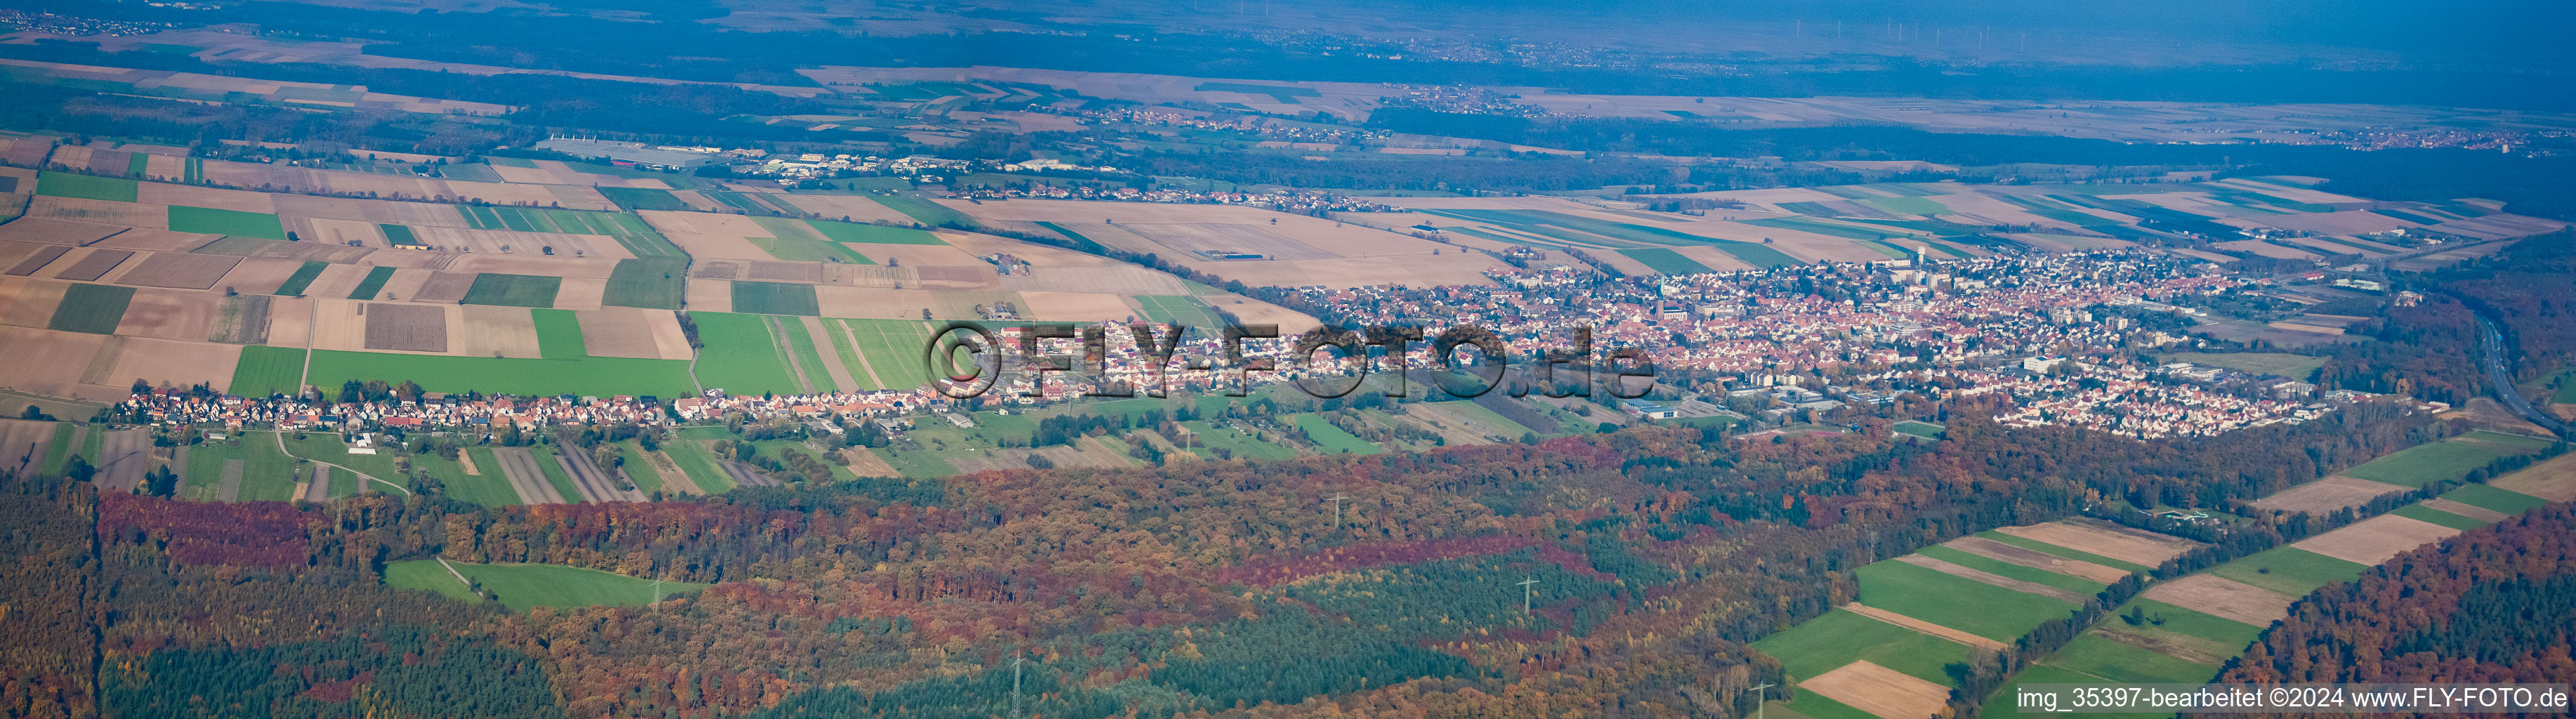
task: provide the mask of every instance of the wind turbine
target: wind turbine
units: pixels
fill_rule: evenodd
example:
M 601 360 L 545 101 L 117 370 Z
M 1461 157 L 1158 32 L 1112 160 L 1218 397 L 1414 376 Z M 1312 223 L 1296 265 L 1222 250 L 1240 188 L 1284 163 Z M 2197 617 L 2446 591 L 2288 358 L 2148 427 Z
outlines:
M 1525 592 L 1524 597 L 1524 612 L 1526 616 L 1532 613 L 1531 604 L 1532 597 L 1535 589 L 1531 586 L 1540 582 L 1532 577 L 1518 584 L 1524 587 Z
M 1342 502 L 1352 499 L 1346 496 L 1338 495 L 1323 501 L 1329 501 L 1334 503 L 1335 513 L 1335 520 L 1333 525 L 1337 530 L 1342 524 Z
M 1767 689 L 1777 685 L 1767 682 L 1760 685 L 1746 689 L 1746 691 L 1757 691 L 1757 719 L 1762 719 L 1767 701 Z

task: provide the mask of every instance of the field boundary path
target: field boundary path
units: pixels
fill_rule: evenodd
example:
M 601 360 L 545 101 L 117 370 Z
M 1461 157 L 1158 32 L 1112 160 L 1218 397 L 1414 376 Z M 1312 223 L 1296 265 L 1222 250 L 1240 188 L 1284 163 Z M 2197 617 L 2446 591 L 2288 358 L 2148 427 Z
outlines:
M 307 461 L 348 472 L 368 481 L 390 487 L 395 491 L 405 495 L 411 494 L 407 487 L 390 482 L 351 468 L 322 460 L 302 457 L 293 454 L 288 448 L 283 439 L 284 431 L 270 432 L 278 444 L 280 453 L 290 458 Z M 361 481 L 360 488 L 362 493 L 368 485 Z
M 217 496 L 220 501 L 229 502 L 237 501 L 243 480 L 244 468 L 244 461 L 240 459 L 226 459 Z
M 473 583 L 465 577 L 446 560 L 442 557 L 435 558 L 443 568 L 462 585 L 468 588 L 470 592 L 473 588 Z
M 1877 620 L 1925 634 L 1987 651 L 2002 651 L 2009 646 L 1996 640 L 1889 611 L 1867 606 L 1855 601 L 1843 605 L 1843 609 Z

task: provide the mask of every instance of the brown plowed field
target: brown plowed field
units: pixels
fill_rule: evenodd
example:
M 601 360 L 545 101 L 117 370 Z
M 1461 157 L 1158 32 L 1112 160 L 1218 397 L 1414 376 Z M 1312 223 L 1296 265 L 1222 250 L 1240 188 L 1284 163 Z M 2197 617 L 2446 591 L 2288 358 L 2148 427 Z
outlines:
M 2490 481 L 2492 486 L 2556 502 L 2576 501 L 2576 454 L 2567 454 Z
M 1971 536 L 1953 540 L 1942 545 L 1961 551 L 2009 563 L 2078 577 L 2105 584 L 2114 583 L 2127 576 L 2130 572 L 2094 563 L 2064 558 L 1980 537 Z
M 116 331 L 120 335 L 195 342 L 208 338 L 224 298 L 213 293 L 147 289 L 136 291 Z
M 2199 545 L 2198 543 L 2089 520 L 2070 519 L 2045 524 L 2000 528 L 1996 531 L 2058 546 L 2148 566 L 2156 566 Z
M 102 249 L 92 248 L 59 271 L 54 277 L 60 279 L 87 282 L 95 281 L 132 257 L 134 253 L 126 250 Z
M 2298 486 L 2252 502 L 2255 507 L 2279 511 L 2321 514 L 2341 509 L 2363 506 L 2376 496 L 2407 491 L 2402 487 L 2339 475 L 2336 475 Z
M 2366 565 L 2378 565 L 2406 551 L 2459 534 L 2461 530 L 2390 514 L 2383 514 L 2290 545 L 2308 551 Z
M 205 255 L 180 252 L 155 252 L 128 269 L 117 281 L 122 284 L 142 286 L 202 290 L 210 289 L 241 262 L 243 258 L 221 255 Z
M 1884 719 L 1929 719 L 1946 706 L 1950 688 L 1863 660 L 1859 660 L 1797 684 L 1801 688 Z
M 2194 574 L 2150 587 L 2141 596 L 2150 599 L 2261 627 L 2287 616 L 2289 607 L 2297 599 L 2280 593 L 2208 574 Z
M 372 350 L 394 350 L 424 352 L 446 352 L 449 344 L 446 310 L 439 307 L 393 303 L 364 303 L 364 348 Z

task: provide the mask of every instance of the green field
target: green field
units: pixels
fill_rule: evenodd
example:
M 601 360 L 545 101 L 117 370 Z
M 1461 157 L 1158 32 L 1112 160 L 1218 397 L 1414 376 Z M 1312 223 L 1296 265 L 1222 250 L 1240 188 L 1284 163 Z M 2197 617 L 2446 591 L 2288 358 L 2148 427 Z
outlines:
M 973 221 L 962 213 L 927 199 L 905 195 L 871 197 L 870 199 L 913 218 L 923 224 L 932 226 L 957 225 L 968 227 L 978 227 Z M 818 229 L 824 229 L 826 235 L 833 235 L 833 230 L 822 228 L 818 223 Z
M 415 469 L 426 471 L 446 485 L 450 496 L 456 496 L 457 483 L 465 478 L 460 464 L 433 454 L 411 454 L 391 446 L 380 448 L 379 455 L 350 454 L 340 435 L 333 432 L 307 432 L 300 441 L 290 433 L 285 437 L 289 452 L 299 458 L 333 463 L 400 487 L 407 481 L 396 465 L 397 456 L 408 460 Z M 355 493 L 358 476 L 334 469 L 331 496 L 344 496 Z M 371 492 L 394 492 L 383 484 L 373 484 Z
M 2158 683 L 2202 683 L 2216 676 L 2217 665 L 2203 665 L 2116 641 L 2097 633 L 2088 632 L 2059 649 L 2046 661 L 2050 664 L 2118 682 Z
M 336 387 L 349 380 L 413 381 L 427 391 L 456 393 L 469 391 L 541 396 L 568 394 L 606 397 L 620 394 L 677 397 L 693 393 L 695 386 L 687 374 L 688 361 L 680 360 L 586 357 L 574 360 L 441 356 L 329 350 L 314 351 L 310 374 L 312 385 Z
M 377 299 L 383 288 L 395 272 L 395 268 L 387 266 L 380 266 L 372 269 L 357 287 L 349 294 L 348 299 L 367 300 Z
M 2498 458 L 2527 452 L 2526 448 L 2513 446 L 2508 442 L 2485 442 L 2469 439 L 2478 435 L 2472 435 L 2421 445 L 2384 456 L 2344 471 L 2351 477 L 2407 487 L 2419 487 L 2438 481 L 2459 479 Z
M 167 207 L 168 228 L 173 231 L 283 240 L 288 239 L 280 219 L 274 214 L 172 205 Z
M 328 263 L 307 260 L 271 294 L 279 296 L 300 297 L 328 266 Z
M 530 448 L 531 453 L 545 478 L 559 496 L 576 503 L 584 501 L 584 495 L 559 463 L 552 444 Z
M 947 244 L 931 232 L 917 229 L 821 220 L 809 220 L 803 222 L 830 241 L 875 244 L 941 245 Z
M 743 281 L 733 281 L 731 285 L 732 309 L 735 313 L 815 316 L 820 314 L 814 285 Z
M 398 224 L 379 224 L 380 231 L 384 234 L 390 244 L 397 247 L 408 246 L 417 246 L 425 244 L 419 241 L 410 227 Z
M 684 291 L 685 261 L 663 258 L 619 259 L 608 280 L 602 300 L 603 305 L 671 310 L 679 308 Z
M 512 612 L 525 612 L 536 607 L 569 608 L 587 606 L 642 606 L 661 599 L 696 591 L 710 585 L 671 581 L 658 584 L 654 581 L 592 569 L 542 564 L 472 564 L 448 561 L 447 566 L 475 582 Z M 386 584 L 400 588 L 426 590 L 461 599 L 472 599 L 471 593 L 437 559 L 389 563 L 385 573 Z
M 139 183 L 134 179 L 101 177 L 43 170 L 39 175 L 35 195 L 65 197 L 130 203 L 138 201 Z
M 836 385 L 822 359 L 814 339 L 801 321 L 795 319 L 772 316 L 766 318 L 783 340 L 795 363 L 790 366 L 791 370 L 801 368 L 804 382 L 819 391 L 828 392 L 836 390 Z
M 1200 446 L 1190 447 L 1191 451 L 1207 458 L 1215 458 L 1214 448 L 1227 448 L 1235 459 L 1253 459 L 1274 460 L 1289 459 L 1297 456 L 1295 451 L 1267 439 L 1257 439 L 1251 434 L 1233 427 L 1215 428 L 1202 419 L 1179 423 L 1196 432 Z
M 2412 504 L 2394 508 L 2389 514 L 2461 530 L 2474 530 L 2485 526 L 2489 523 L 2438 510 L 2418 504 Z
M 301 348 L 276 347 L 252 345 L 243 347 L 235 373 L 226 391 L 231 394 L 247 397 L 265 397 L 271 394 L 294 394 L 301 391 L 306 350 Z
M 662 449 L 686 475 L 705 493 L 714 494 L 730 490 L 736 486 L 729 476 L 719 469 L 714 456 L 700 441 L 693 439 L 682 439 L 663 443 Z
M 1646 265 L 1657 272 L 1669 275 L 1698 274 L 1711 272 L 1715 270 L 1670 249 L 1658 248 L 1620 249 L 1621 254 Z
M 51 445 L 42 464 L 42 472 L 46 474 L 59 474 L 72 455 L 80 451 L 74 447 L 75 434 L 84 431 L 84 425 L 67 422 L 60 422 L 56 424 Z
M 728 313 L 690 312 L 690 317 L 696 325 L 699 337 L 705 348 L 700 354 L 695 374 L 708 388 L 720 388 L 734 394 L 793 393 L 799 391 L 763 317 L 756 315 Z
M 1387 450 L 1366 441 L 1330 423 L 1326 418 L 1312 414 L 1296 414 L 1287 418 L 1296 427 L 1307 433 L 1308 439 L 1329 453 L 1377 454 Z
M 562 281 L 562 277 L 522 275 L 495 273 L 478 273 L 462 303 L 467 304 L 540 308 L 552 306 Z
M 872 265 L 877 263 L 840 243 L 823 241 L 761 238 L 747 238 L 751 243 L 774 258 L 783 261 L 838 262 L 849 264 Z
M 2325 363 L 2324 357 L 2279 353 L 2246 352 L 2242 353 L 2210 353 L 2182 352 L 2158 355 L 2159 362 L 2184 362 L 2233 369 L 2257 375 L 2274 375 L 2304 380 Z
M 2293 597 L 2304 596 L 2318 588 L 2332 583 L 2353 581 L 2369 568 L 2363 565 L 2283 545 L 2206 570 L 2208 574 L 2283 593 Z
M 205 442 L 191 447 L 187 475 L 190 488 L 185 496 L 206 500 L 217 499 L 226 460 L 243 460 L 243 475 L 236 501 L 288 501 L 292 499 L 295 472 L 298 461 L 279 452 L 276 433 L 253 431 L 233 434 L 232 439 Z
M 611 202 L 627 210 L 649 210 L 680 211 L 692 209 L 690 205 L 676 197 L 668 190 L 644 188 L 610 187 L 597 187 L 598 191 Z
M 1836 609 L 1814 619 L 1756 641 L 1751 646 L 1778 660 L 1793 679 L 1808 679 L 1861 659 L 1910 675 L 1947 686 L 1955 683 L 1946 672 L 1946 664 L 1968 662 L 1972 652 L 1967 646 L 1873 619 L 1848 610 Z
M 932 329 L 923 322 L 909 320 L 847 319 L 827 322 L 827 326 L 836 325 L 846 326 L 855 349 L 865 359 L 863 367 L 856 358 L 849 359 L 851 373 L 863 384 L 871 383 L 864 370 L 873 368 L 875 377 L 887 388 L 896 389 L 918 387 L 927 379 L 927 372 L 924 365 Z
M 449 483 L 448 494 L 459 499 L 489 506 L 506 506 L 523 504 L 523 500 L 504 474 L 499 461 L 490 448 L 477 446 L 466 449 L 463 454 L 471 459 L 480 474 L 461 477 L 458 481 Z
M 617 443 L 622 468 L 638 489 L 650 498 L 653 493 L 664 491 L 665 484 L 660 475 L 651 462 L 644 457 L 642 448 L 634 439 Z
M 101 334 L 114 334 L 129 305 L 135 290 L 130 287 L 88 284 L 74 284 L 69 286 L 47 325 L 52 330 Z
M 698 194 L 726 206 L 741 210 L 747 213 L 768 213 L 778 211 L 757 200 L 746 196 L 742 193 L 722 190 L 702 189 Z
M 1894 432 L 1930 439 L 1940 439 L 1946 436 L 1946 428 L 1941 425 L 1918 421 L 1908 420 L 1895 423 L 1891 428 Z
M 1138 295 L 1134 297 L 1142 308 L 1145 319 L 1152 322 L 1179 325 L 1190 328 L 1196 332 L 1213 333 L 1220 332 L 1224 323 L 1212 306 L 1194 296 Z
M 531 310 L 542 357 L 549 360 L 566 359 L 579 359 L 587 356 L 585 343 L 575 311 L 569 310 L 540 308 Z
M 2075 605 L 2053 599 L 2007 589 L 1900 562 L 1882 561 L 1855 570 L 1860 585 L 1859 600 L 1862 604 L 2005 642 L 2012 642 L 2040 623 L 2066 617 L 2076 609 Z
M 2005 562 L 1937 545 L 1918 549 L 1917 554 L 2013 579 L 2045 585 L 2082 595 L 2090 595 L 2102 591 L 2107 585 L 2076 577 Z
M 2546 500 L 2484 484 L 2468 484 L 2443 494 L 2441 498 L 2508 514 L 2518 514 L 2545 506 Z
M 1766 218 L 1736 221 L 1746 224 L 1818 234 L 1857 240 L 1881 240 L 1903 236 L 1910 233 L 1861 227 L 1843 223 L 1803 218 Z
M 2108 631 L 2138 635 L 2164 642 L 2202 649 L 2216 655 L 2229 656 L 2240 653 L 2260 638 L 2266 628 L 2148 599 L 2138 598 L 2119 608 L 2114 614 L 2125 614 L 2134 607 L 2151 619 L 2162 619 L 2162 624 L 2148 622 L 2135 626 L 2128 625 L 2124 619 L 2106 617 L 2099 626 Z

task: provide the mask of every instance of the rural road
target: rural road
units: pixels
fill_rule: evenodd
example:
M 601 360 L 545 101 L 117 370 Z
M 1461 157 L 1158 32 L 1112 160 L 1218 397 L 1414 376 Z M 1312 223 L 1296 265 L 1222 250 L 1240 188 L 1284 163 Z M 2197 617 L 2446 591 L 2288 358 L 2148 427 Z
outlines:
M 370 481 L 390 487 L 396 491 L 407 495 L 411 494 L 407 488 L 372 476 L 345 466 L 316 459 L 304 458 L 293 455 L 288 449 L 283 440 L 284 431 L 273 431 L 272 435 L 275 439 L 282 454 L 291 458 L 301 459 L 345 471 Z

